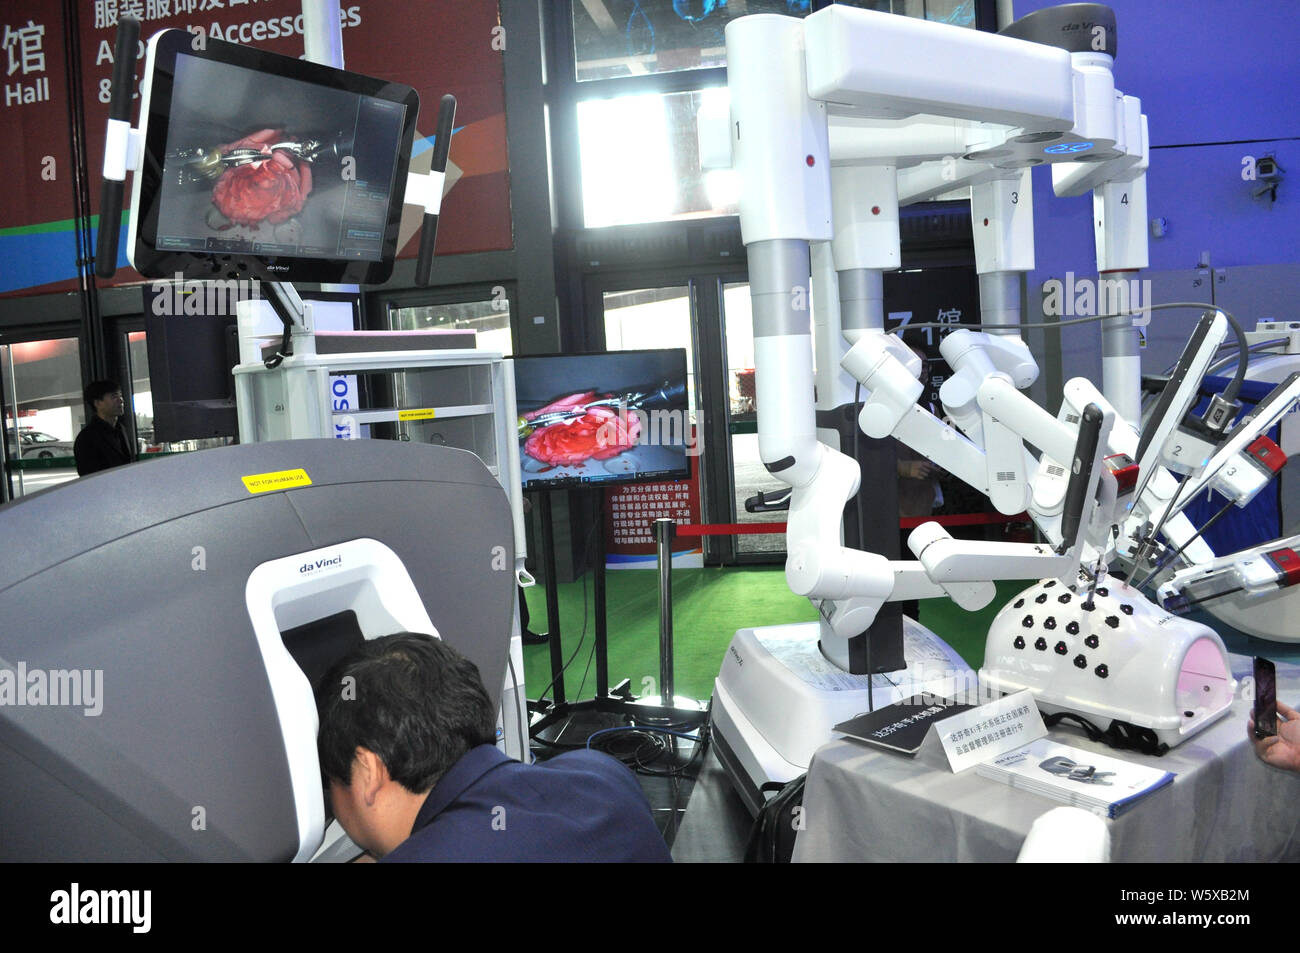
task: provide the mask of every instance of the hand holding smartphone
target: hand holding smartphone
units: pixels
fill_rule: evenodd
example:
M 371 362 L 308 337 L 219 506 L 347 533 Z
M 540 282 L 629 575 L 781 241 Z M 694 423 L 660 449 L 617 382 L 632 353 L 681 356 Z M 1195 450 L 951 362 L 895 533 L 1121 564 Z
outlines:
M 1261 657 L 1254 657 L 1255 698 L 1254 703 L 1254 734 L 1257 740 L 1277 735 L 1277 717 L 1276 676 L 1274 662 Z
M 1254 671 L 1256 693 L 1248 728 L 1248 734 L 1259 758 L 1268 765 L 1300 774 L 1300 712 L 1277 699 L 1275 665 L 1267 659 L 1255 658 Z

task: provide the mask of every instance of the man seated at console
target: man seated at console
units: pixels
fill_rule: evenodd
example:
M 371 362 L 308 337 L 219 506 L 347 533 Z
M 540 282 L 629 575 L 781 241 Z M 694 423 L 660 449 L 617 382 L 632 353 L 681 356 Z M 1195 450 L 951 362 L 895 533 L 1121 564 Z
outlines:
M 598 751 L 574 751 L 533 766 L 513 761 L 495 747 L 496 715 L 475 665 L 443 641 L 426 635 L 404 633 L 366 641 L 332 667 L 317 687 L 320 763 L 334 814 L 353 841 L 381 861 L 670 861 L 670 856 L 635 776 L 623 765 Z

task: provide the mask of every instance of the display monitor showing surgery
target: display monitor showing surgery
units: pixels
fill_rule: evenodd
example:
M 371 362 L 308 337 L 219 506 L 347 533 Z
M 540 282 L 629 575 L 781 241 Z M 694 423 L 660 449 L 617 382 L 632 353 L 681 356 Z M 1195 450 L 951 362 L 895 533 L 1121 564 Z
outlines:
M 132 263 L 149 277 L 254 277 L 280 280 L 377 282 L 391 273 L 418 100 L 411 88 L 210 39 L 196 48 L 189 33 L 168 31 L 151 40 L 145 123 L 146 157 L 133 200 Z
M 687 478 L 690 471 L 689 458 L 697 446 L 688 400 L 686 351 L 682 348 L 567 355 L 516 357 L 514 363 L 522 480 L 526 490 Z

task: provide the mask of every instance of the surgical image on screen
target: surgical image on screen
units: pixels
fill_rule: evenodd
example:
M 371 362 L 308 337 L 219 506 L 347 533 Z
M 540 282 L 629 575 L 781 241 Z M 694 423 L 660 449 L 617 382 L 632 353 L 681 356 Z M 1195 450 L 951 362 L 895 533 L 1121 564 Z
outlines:
M 246 253 L 309 258 L 380 260 L 405 111 L 403 105 L 181 54 L 176 60 L 170 127 L 167 138 L 156 246 L 158 250 Z
M 689 473 L 687 448 L 694 443 L 687 407 L 685 352 L 679 349 L 515 358 L 515 375 L 519 422 L 520 457 L 524 488 L 531 489 L 587 483 L 613 483 L 660 478 L 685 478 Z

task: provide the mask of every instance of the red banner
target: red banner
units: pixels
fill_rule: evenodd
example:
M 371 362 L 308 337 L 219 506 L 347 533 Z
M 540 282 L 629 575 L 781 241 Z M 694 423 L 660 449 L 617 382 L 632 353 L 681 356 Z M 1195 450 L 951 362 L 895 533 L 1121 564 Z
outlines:
M 35 284 L 47 283 L 75 275 L 75 243 L 71 221 L 74 215 L 74 166 L 71 157 L 68 98 L 63 37 L 65 28 L 59 0 L 7 0 L 0 8 L 0 102 L 0 167 L 6 171 L 5 189 L 0 189 L 0 293 Z
M 0 159 L 10 178 L 0 196 L 0 230 L 73 216 L 72 168 L 69 159 L 68 107 L 62 37 L 64 27 L 58 0 L 8 0 L 0 17 L 0 63 L 6 67 L 0 81 L 3 85 L 3 104 L 0 109 L 6 131 L 0 138 Z

